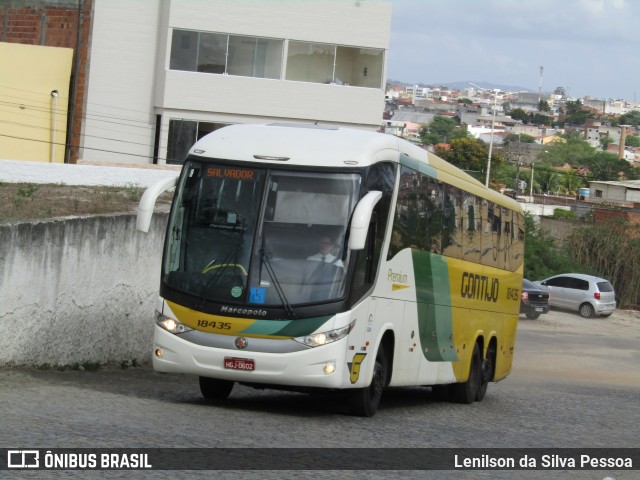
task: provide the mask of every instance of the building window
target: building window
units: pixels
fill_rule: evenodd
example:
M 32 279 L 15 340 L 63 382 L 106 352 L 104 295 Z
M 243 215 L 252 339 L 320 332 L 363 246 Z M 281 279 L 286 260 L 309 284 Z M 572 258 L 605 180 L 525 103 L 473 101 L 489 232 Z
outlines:
M 279 40 L 261 38 L 238 36 L 229 36 L 227 73 L 231 75 L 247 76 L 251 77 L 277 79 L 281 78 L 281 73 L 283 42 Z
M 170 69 L 175 70 L 179 70 L 196 71 L 197 62 L 198 40 L 198 32 L 182 31 L 176 31 L 173 32 L 171 52 L 170 63 Z
M 226 56 L 228 39 L 226 35 L 207 33 L 199 33 L 198 47 L 198 54 L 197 71 L 207 73 L 224 74 L 226 69 Z
M 286 74 L 286 80 L 345 85 L 373 88 L 381 88 L 383 67 L 383 50 L 309 43 L 297 41 L 289 41 Z
M 169 121 L 169 127 L 166 164 L 182 164 L 191 148 L 195 142 L 207 134 L 228 125 L 223 123 L 201 122 L 178 119 Z
M 206 73 L 277 79 L 281 78 L 283 44 L 283 40 L 254 37 L 226 35 L 226 34 L 173 30 L 170 60 L 170 69 L 175 70 L 194 71 Z
M 294 41 L 290 41 L 288 48 L 286 80 L 290 80 L 317 83 L 332 83 L 335 58 L 335 46 Z
M 376 88 L 380 88 L 382 83 L 383 63 L 383 51 L 378 49 L 373 49 L 346 47 L 338 46 L 336 50 L 336 66 L 335 83 L 343 82 L 349 85 L 361 87 Z
M 172 35 L 170 59 L 170 69 L 217 74 L 224 74 L 258 78 L 281 79 L 282 75 L 284 40 L 267 38 L 181 30 L 175 29 Z M 382 88 L 384 58 L 383 49 L 376 49 L 311 43 L 291 40 L 288 45 L 287 65 L 285 76 L 285 80 L 375 88 Z
M 600 198 L 604 197 L 603 196 L 603 191 L 601 190 L 596 189 L 595 192 L 595 197 Z

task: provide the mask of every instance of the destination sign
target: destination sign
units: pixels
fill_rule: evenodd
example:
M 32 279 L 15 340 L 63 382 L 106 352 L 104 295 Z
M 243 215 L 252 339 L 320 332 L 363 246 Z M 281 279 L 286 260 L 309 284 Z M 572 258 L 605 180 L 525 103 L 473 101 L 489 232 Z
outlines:
M 256 174 L 255 170 L 249 169 L 234 168 L 220 167 L 211 167 L 206 169 L 206 175 L 210 177 L 223 178 L 227 178 L 239 180 L 244 181 L 255 181 Z

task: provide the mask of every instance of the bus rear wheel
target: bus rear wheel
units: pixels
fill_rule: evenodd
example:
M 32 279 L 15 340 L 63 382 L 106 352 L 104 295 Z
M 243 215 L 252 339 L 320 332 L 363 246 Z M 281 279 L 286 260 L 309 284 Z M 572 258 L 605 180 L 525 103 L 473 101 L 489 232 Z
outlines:
M 380 403 L 382 392 L 386 384 L 388 368 L 388 362 L 382 345 L 380 345 L 376 356 L 371 383 L 368 387 L 353 390 L 349 391 L 349 400 L 351 412 L 354 416 L 369 417 L 374 415 Z
M 484 361 L 482 361 L 480 382 L 478 391 L 475 400 L 478 401 L 482 401 L 485 397 L 489 382 L 493 379 L 495 370 L 495 364 L 496 348 L 494 343 L 491 342 L 486 353 L 486 357 Z
M 201 376 L 199 379 L 200 390 L 204 398 L 211 400 L 221 401 L 227 399 L 233 389 L 234 383 L 233 381 L 215 379 Z
M 473 350 L 470 366 L 469 375 L 467 381 L 459 383 L 453 384 L 452 387 L 453 400 L 458 403 L 469 404 L 474 402 L 480 389 L 482 376 L 482 361 L 478 344 L 476 343 Z

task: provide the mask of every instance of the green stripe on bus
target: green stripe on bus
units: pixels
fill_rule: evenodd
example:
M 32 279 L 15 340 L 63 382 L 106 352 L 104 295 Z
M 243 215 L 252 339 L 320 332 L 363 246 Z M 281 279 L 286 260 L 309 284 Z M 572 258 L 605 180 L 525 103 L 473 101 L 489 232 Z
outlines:
M 416 295 L 418 314 L 419 333 L 423 355 L 430 361 L 457 361 L 458 357 L 453 344 L 452 317 L 450 287 L 447 261 L 444 257 L 412 249 L 413 264 L 416 282 Z
M 400 155 L 400 164 L 407 167 L 436 179 L 438 178 L 438 170 L 427 164 L 423 161 L 419 160 L 408 155 L 404 153 Z
M 292 337 L 297 337 L 307 335 L 312 333 L 329 320 L 332 316 L 322 316 L 303 319 L 278 321 L 276 320 L 257 320 L 251 325 L 241 332 L 245 334 Z

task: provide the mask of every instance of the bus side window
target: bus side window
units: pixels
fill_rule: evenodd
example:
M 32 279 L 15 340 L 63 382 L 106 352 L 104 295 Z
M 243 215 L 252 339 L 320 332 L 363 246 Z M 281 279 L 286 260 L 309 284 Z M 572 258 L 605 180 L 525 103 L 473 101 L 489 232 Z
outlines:
M 352 293 L 352 303 L 358 301 L 373 285 L 378 267 L 379 267 L 384 239 L 391 207 L 391 200 L 395 184 L 397 168 L 393 163 L 380 163 L 373 166 L 368 175 L 366 187 L 369 191 L 375 190 L 383 192 L 383 196 L 374 209 L 370 224 L 365 248 L 357 253 Z
M 445 185 L 445 190 L 443 212 L 442 235 L 442 254 L 454 258 L 461 258 L 462 236 L 462 225 L 463 225 L 461 213 L 461 193 L 458 188 L 450 185 Z

